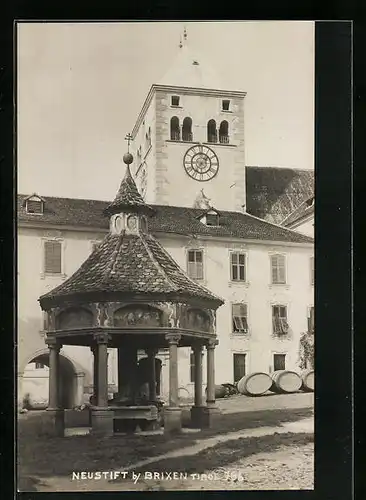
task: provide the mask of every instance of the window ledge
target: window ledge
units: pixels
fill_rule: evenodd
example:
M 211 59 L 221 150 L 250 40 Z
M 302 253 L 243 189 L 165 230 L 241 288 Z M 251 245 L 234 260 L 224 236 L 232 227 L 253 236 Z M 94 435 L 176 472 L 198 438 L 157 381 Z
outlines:
M 250 332 L 249 331 L 245 333 L 243 332 L 231 332 L 230 334 L 230 338 L 235 339 L 233 338 L 237 338 L 248 339 L 249 341 L 250 336 Z
M 196 145 L 200 144 L 199 142 L 195 141 L 188 141 L 178 140 L 166 139 L 166 142 L 180 144 L 196 144 Z
M 229 287 L 246 287 L 246 288 L 250 286 L 250 282 L 246 281 L 238 281 L 230 280 L 228 284 Z
M 290 289 L 290 285 L 286 283 L 281 284 L 279 283 L 277 284 L 269 284 L 269 288 L 272 289 L 284 289 L 288 290 Z
M 235 144 L 229 143 L 211 142 L 204 142 L 201 144 L 208 146 L 212 146 L 229 147 L 237 147 L 237 145 Z
M 65 279 L 68 276 L 64 273 L 41 273 L 40 278 L 44 280 L 44 279 L 49 278 Z
M 231 114 L 234 112 L 231 110 L 227 110 L 221 109 L 220 111 L 221 113 L 225 113 L 226 115 L 226 113 Z
M 183 106 L 178 105 L 174 105 L 170 104 L 170 108 L 177 109 L 183 109 Z

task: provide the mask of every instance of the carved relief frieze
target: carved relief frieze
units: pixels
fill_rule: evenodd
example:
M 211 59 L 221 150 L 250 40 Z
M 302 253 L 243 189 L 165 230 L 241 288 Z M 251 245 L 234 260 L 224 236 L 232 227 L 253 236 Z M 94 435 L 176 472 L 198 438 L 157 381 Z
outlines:
M 56 329 L 69 329 L 89 327 L 93 327 L 93 313 L 89 310 L 78 306 L 65 309 L 58 313 L 56 317 Z
M 118 309 L 114 312 L 114 325 L 118 327 L 159 327 L 163 326 L 162 323 L 162 313 L 160 310 L 151 308 L 145 306 L 135 305 L 133 306 L 129 306 Z

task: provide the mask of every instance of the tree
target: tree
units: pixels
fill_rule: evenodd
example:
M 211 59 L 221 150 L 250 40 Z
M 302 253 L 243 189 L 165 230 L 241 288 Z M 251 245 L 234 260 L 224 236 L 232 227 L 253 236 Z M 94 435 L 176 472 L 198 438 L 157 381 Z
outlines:
M 314 330 L 302 333 L 300 337 L 299 348 L 299 365 L 301 369 L 314 369 L 314 359 L 315 349 L 314 342 L 315 334 Z

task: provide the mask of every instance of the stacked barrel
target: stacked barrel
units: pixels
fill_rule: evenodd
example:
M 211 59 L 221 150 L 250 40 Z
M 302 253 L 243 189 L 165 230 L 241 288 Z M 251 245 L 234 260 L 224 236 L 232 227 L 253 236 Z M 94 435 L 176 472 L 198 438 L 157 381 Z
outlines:
M 264 394 L 269 391 L 280 394 L 288 394 L 300 391 L 301 390 L 305 392 L 314 392 L 314 370 L 307 370 L 299 374 L 297 372 L 288 370 L 279 370 L 274 372 L 270 375 L 263 372 L 257 372 L 244 376 L 237 384 L 238 392 L 248 396 L 259 396 Z

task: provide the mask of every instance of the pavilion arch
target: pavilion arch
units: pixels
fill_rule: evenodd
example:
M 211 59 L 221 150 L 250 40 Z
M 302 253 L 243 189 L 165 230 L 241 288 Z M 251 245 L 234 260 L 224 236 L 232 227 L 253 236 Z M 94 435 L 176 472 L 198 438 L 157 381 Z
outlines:
M 91 382 L 89 373 L 86 373 L 79 364 L 74 361 L 68 356 L 61 352 L 60 353 L 60 387 L 62 404 L 64 408 L 71 408 L 83 403 L 80 399 L 83 395 L 80 389 L 78 391 L 78 384 L 82 384 L 83 389 L 84 385 Z M 28 356 L 22 364 L 18 368 L 18 376 L 24 377 L 24 372 L 28 364 L 38 362 L 44 364 L 45 366 L 49 366 L 49 352 L 47 348 L 41 349 Z M 18 392 L 21 392 L 20 396 L 24 397 L 26 392 L 22 387 L 18 387 Z

